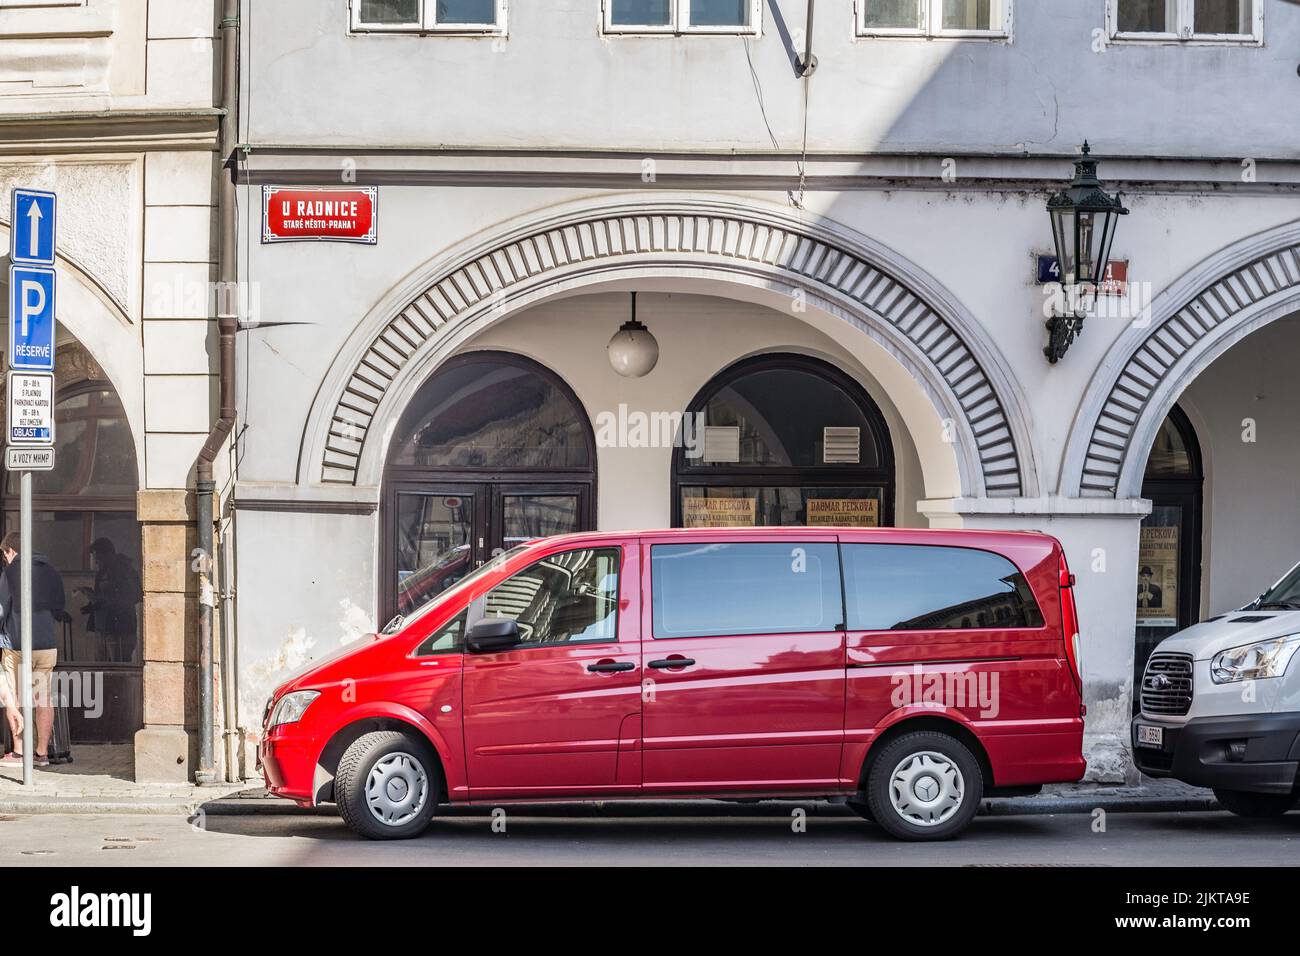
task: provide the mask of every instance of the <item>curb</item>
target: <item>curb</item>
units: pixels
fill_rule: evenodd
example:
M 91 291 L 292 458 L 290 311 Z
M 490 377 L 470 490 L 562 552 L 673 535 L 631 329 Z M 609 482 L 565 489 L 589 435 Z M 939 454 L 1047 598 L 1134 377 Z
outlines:
M 0 815 L 182 815 L 188 817 L 200 811 L 209 816 L 337 816 L 334 806 L 302 808 L 279 798 L 220 798 L 206 802 L 199 800 L 148 802 L 85 798 L 44 799 L 32 797 L 20 799 L 0 799 Z M 853 817 L 854 813 L 841 803 L 821 801 L 765 801 L 750 803 L 733 803 L 717 801 L 649 801 L 565 804 L 537 804 L 525 808 L 530 816 L 585 818 L 597 817 L 622 818 L 709 816 L 750 817 L 788 816 L 792 809 L 802 807 L 813 817 Z M 1094 799 L 1085 796 L 992 798 L 981 801 L 979 816 L 1086 814 L 1101 809 L 1109 813 L 1159 813 L 1219 811 L 1220 807 L 1214 797 L 1123 797 L 1098 794 Z M 446 817 L 471 817 L 491 815 L 492 807 L 447 807 L 441 813 Z
M 754 803 L 733 803 L 717 801 L 641 801 L 565 804 L 536 804 L 525 808 L 530 816 L 585 818 L 595 817 L 624 818 L 704 816 L 757 817 L 788 816 L 792 808 L 803 807 L 813 817 L 851 817 L 856 815 L 841 803 L 821 801 L 789 801 L 768 800 Z M 1088 814 L 1097 809 L 1119 813 L 1207 812 L 1221 809 L 1215 799 L 1208 794 L 1204 797 L 1126 797 L 1103 795 L 1096 796 L 994 798 L 981 801 L 980 816 Z M 209 815 L 234 816 L 238 815 L 333 816 L 338 812 L 331 806 L 305 808 L 274 798 L 237 798 L 214 801 L 201 807 Z M 471 807 L 444 807 L 439 814 L 446 817 L 473 817 L 490 815 L 491 807 L 484 805 Z

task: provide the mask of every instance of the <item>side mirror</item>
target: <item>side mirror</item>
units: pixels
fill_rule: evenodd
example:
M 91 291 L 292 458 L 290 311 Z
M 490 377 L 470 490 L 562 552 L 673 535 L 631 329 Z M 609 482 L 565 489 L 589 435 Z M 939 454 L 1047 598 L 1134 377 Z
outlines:
M 489 653 L 507 650 L 521 644 L 521 638 L 516 620 L 505 618 L 485 618 L 473 626 L 467 634 L 466 643 L 468 650 L 473 653 Z

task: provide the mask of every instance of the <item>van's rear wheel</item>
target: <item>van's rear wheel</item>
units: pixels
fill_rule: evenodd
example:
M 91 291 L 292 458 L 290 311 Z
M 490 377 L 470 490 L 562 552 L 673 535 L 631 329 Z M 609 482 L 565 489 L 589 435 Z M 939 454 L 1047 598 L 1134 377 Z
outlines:
M 901 839 L 920 841 L 949 839 L 964 830 L 977 812 L 983 785 L 982 773 L 975 757 L 962 742 L 947 734 L 930 730 L 905 734 L 887 745 L 874 760 L 866 788 L 868 806 L 874 821 L 892 835 Z
M 356 832 L 373 839 L 402 839 L 416 836 L 426 828 L 434 813 L 442 785 L 440 770 L 430 746 L 411 735 L 394 731 L 377 731 L 362 735 L 348 747 L 340 760 L 335 779 L 335 794 L 341 817 Z
M 1265 818 L 1281 816 L 1296 806 L 1298 798 L 1294 795 L 1265 794 L 1242 791 L 1216 789 L 1212 792 L 1222 807 L 1237 815 L 1252 818 Z

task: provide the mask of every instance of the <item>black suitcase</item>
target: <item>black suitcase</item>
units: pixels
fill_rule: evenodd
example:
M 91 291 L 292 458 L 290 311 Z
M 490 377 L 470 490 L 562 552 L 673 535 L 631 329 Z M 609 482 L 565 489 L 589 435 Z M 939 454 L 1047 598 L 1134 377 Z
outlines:
M 51 735 L 48 747 L 48 755 L 51 765 L 73 762 L 71 747 L 67 701 L 56 694 Z M 4 708 L 0 708 L 0 735 L 4 748 L 3 753 L 17 752 L 21 746 L 21 741 L 14 741 Z M 64 612 L 55 612 L 55 620 L 63 624 L 63 646 L 59 655 L 66 659 L 71 647 L 71 616 Z M 57 680 L 57 669 L 51 674 L 53 694 L 62 682 Z M 20 700 L 19 691 L 15 688 L 15 697 Z

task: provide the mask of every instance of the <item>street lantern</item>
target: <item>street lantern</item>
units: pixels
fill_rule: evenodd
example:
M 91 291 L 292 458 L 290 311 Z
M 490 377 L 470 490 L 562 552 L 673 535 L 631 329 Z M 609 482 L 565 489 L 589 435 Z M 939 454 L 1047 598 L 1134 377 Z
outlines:
M 620 327 L 607 346 L 608 357 L 615 371 L 625 377 L 641 377 L 649 373 L 657 363 L 659 355 L 659 346 L 655 337 L 636 317 L 636 292 L 631 294 L 631 318 Z
M 1076 161 L 1074 178 L 1067 188 L 1052 195 L 1048 200 L 1047 209 L 1051 218 L 1059 275 L 1068 302 L 1077 302 L 1079 291 L 1096 293 L 1105 279 L 1118 217 L 1128 213 L 1120 196 L 1112 196 L 1105 192 L 1097 175 L 1097 160 L 1090 158 L 1090 145 L 1084 141 L 1081 160 Z M 1070 314 L 1054 316 L 1047 323 L 1050 334 L 1050 344 L 1044 351 L 1052 364 L 1062 357 L 1082 327 L 1083 309 L 1072 308 Z

